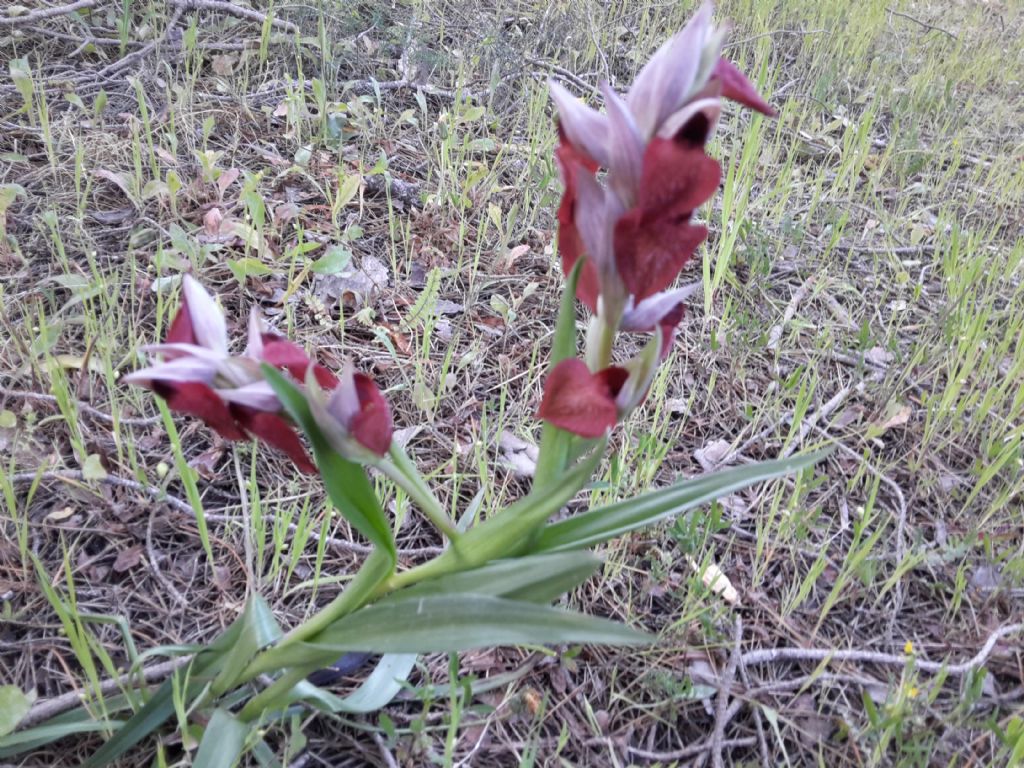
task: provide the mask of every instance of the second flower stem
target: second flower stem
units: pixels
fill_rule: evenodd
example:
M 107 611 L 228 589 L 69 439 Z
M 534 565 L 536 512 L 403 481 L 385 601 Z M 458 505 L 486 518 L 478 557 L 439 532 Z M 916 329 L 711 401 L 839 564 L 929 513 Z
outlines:
M 384 458 L 375 466 L 400 487 L 417 505 L 430 522 L 454 544 L 462 536 L 405 451 L 393 441 L 389 453 L 390 461 Z

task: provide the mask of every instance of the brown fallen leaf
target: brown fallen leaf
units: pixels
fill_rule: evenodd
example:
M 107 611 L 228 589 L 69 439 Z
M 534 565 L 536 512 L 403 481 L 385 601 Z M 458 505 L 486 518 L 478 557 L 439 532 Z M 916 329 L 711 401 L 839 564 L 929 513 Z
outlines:
M 327 307 L 339 302 L 346 308 L 357 310 L 367 306 L 372 306 L 390 282 L 390 272 L 382 260 L 374 256 L 364 256 L 357 268 L 350 263 L 344 270 L 335 274 L 322 276 L 317 281 L 314 293 Z
M 101 168 L 94 171 L 94 176 L 110 182 L 116 186 L 133 205 L 137 204 L 131 193 L 129 185 L 127 181 L 123 175 L 117 172 Z
M 138 566 L 143 558 L 143 546 L 139 543 L 119 552 L 112 566 L 115 573 L 123 573 Z
M 891 403 L 882 418 L 873 424 L 874 429 L 880 433 L 899 426 L 907 424 L 912 413 L 911 405 L 906 404 Z
M 219 207 L 211 207 L 206 213 L 203 218 L 204 226 L 204 232 L 211 237 L 217 236 L 220 232 L 220 228 L 224 218 L 223 214 Z
M 221 172 L 217 179 L 217 183 L 220 199 L 223 200 L 223 196 L 227 189 L 240 177 L 240 171 L 236 168 L 230 168 Z

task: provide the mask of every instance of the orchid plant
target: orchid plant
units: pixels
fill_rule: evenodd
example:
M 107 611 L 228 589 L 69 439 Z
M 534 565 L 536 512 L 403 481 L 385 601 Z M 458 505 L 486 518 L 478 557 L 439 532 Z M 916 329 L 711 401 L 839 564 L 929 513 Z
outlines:
M 721 166 L 705 152 L 726 97 L 769 116 L 773 111 L 735 67 L 720 56 L 725 32 L 714 25 L 706 4 L 688 24 L 657 51 L 624 95 L 603 83 L 604 112 L 586 105 L 555 82 L 549 87 L 558 112 L 557 159 L 565 188 L 558 215 L 558 242 L 566 283 L 537 416 L 543 423 L 536 471 L 531 492 L 505 508 L 491 511 L 470 527 L 456 525 L 394 437 L 389 404 L 372 379 L 347 362 L 337 377 L 251 313 L 244 352 L 232 355 L 226 320 L 215 299 L 190 275 L 182 279 L 182 303 L 163 343 L 150 346 L 153 364 L 124 378 L 163 397 L 171 410 L 198 418 L 227 440 L 255 439 L 285 454 L 300 472 L 320 476 L 332 504 L 374 548 L 342 593 L 308 620 L 284 632 L 258 594 L 221 638 L 195 652 L 188 666 L 143 699 L 132 693 L 106 700 L 101 727 L 113 733 L 86 766 L 108 764 L 181 711 L 203 726 L 194 765 L 230 765 L 248 747 L 260 751 L 260 728 L 305 706 L 331 712 L 366 712 L 382 707 L 397 694 L 420 653 L 453 652 L 497 644 L 580 643 L 643 644 L 655 638 L 624 625 L 554 607 L 551 603 L 592 575 L 601 563 L 591 548 L 755 483 L 809 466 L 822 457 L 816 454 L 724 470 L 552 522 L 550 518 L 587 487 L 602 460 L 611 432 L 646 399 L 657 370 L 668 359 L 686 300 L 700 285 L 674 286 L 681 271 L 708 234 L 693 214 L 716 193 Z M 373 467 L 401 487 L 447 543 L 441 555 L 400 572 L 393 527 L 366 474 Z M 342 698 L 313 685 L 306 678 L 348 651 L 384 654 L 356 692 Z M 42 725 L 0 739 L 0 757 L 64 732 Z M 620 361 L 621 342 L 626 333 L 649 336 L 638 355 Z M 576 299 L 588 308 L 591 317 L 578 355 Z M 87 731 L 90 714 L 60 721 Z M 135 710 L 127 719 L 116 719 L 118 711 Z

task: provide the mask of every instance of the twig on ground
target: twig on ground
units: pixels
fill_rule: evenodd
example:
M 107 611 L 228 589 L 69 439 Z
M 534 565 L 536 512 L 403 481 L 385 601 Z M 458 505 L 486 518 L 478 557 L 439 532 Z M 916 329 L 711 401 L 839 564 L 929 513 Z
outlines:
M 139 679 L 140 675 L 146 683 L 161 682 L 177 669 L 190 661 L 192 656 L 182 656 L 160 663 L 145 667 L 136 672 L 123 675 L 115 679 L 105 681 L 99 685 L 99 694 L 105 696 L 119 691 L 125 687 L 134 685 Z M 74 708 L 82 704 L 83 696 L 78 690 L 52 698 L 41 701 L 34 705 L 18 725 L 19 730 L 24 730 Z
M 531 64 L 547 70 L 571 82 L 582 90 L 586 91 L 593 97 L 598 99 L 601 95 L 599 89 L 569 70 L 554 63 L 537 58 L 527 57 L 527 61 Z
M 785 327 L 792 319 L 800 304 L 804 300 L 816 281 L 817 276 L 813 274 L 806 278 L 794 293 L 783 314 L 781 321 L 770 329 L 767 349 L 774 350 L 778 348 Z
M 846 242 L 840 241 L 834 245 L 834 250 L 838 251 L 853 252 L 872 255 L 873 254 L 884 255 L 888 254 L 897 255 L 914 255 L 931 252 L 935 250 L 935 245 L 923 243 L 918 245 L 906 246 L 869 246 L 856 243 Z
M 15 27 L 34 23 L 47 18 L 74 13 L 80 10 L 91 9 L 96 6 L 98 0 L 75 0 L 77 1 L 66 5 L 38 9 L 19 16 L 0 16 L 0 27 Z
M 798 29 L 780 29 L 763 32 L 755 35 L 729 42 L 723 46 L 722 50 L 729 50 L 766 37 L 795 36 L 807 36 L 826 33 L 830 30 L 823 28 L 806 30 Z
M 716 702 L 715 724 L 710 744 L 710 753 L 713 768 L 724 768 L 723 748 L 725 729 L 731 717 L 727 719 L 726 715 L 729 710 L 729 695 L 735 679 L 741 655 L 742 627 L 742 618 L 737 615 L 734 620 L 733 645 L 727 665 L 718 687 Z M 737 701 L 741 706 L 743 702 Z
M 372 734 L 374 741 L 387 768 L 400 768 L 396 760 L 387 747 L 380 733 L 375 730 Z
M 896 558 L 897 568 L 903 561 L 906 554 L 906 528 L 908 511 L 905 496 L 900 486 L 886 474 L 877 468 L 870 462 L 865 460 L 863 456 L 839 441 L 834 441 L 840 451 L 851 458 L 864 463 L 866 469 L 892 490 L 897 502 L 896 519 Z M 901 577 L 896 583 L 894 588 L 896 599 L 896 604 L 890 624 L 890 632 L 904 600 L 903 582 Z M 812 428 L 827 439 L 831 439 L 831 435 L 819 425 L 815 424 Z
M 1 389 L 0 394 L 2 398 L 11 397 L 26 400 L 58 404 L 58 400 L 55 396 L 39 393 Z M 106 423 L 114 424 L 115 420 L 113 416 L 82 401 L 77 401 L 77 408 L 83 413 Z M 128 426 L 149 426 L 157 423 L 162 419 L 158 414 L 150 417 L 128 418 L 121 418 L 116 420 L 118 424 Z
M 889 14 L 903 18 L 913 22 L 928 30 L 941 32 L 954 40 L 958 40 L 958 36 L 954 33 L 947 30 L 941 27 L 928 23 L 906 13 L 887 7 L 886 10 Z
M 821 421 L 828 418 L 849 396 L 854 388 L 850 386 L 846 386 L 839 391 L 823 405 L 811 413 L 806 415 L 800 425 L 798 435 L 787 445 L 783 447 L 778 456 L 781 459 L 789 457 L 795 450 L 801 446 L 811 431 L 819 427 Z M 826 437 L 830 437 L 826 431 Z
M 755 702 L 751 709 L 754 719 L 760 758 L 762 768 L 771 768 L 771 759 L 767 741 L 765 734 L 761 707 Z M 750 697 L 752 687 L 750 677 L 745 667 L 739 665 L 739 674 L 746 690 L 746 696 Z
M 220 13 L 238 18 L 252 21 L 262 24 L 267 22 L 267 15 L 259 11 L 234 4 L 225 0 L 169 0 L 170 4 L 183 11 L 209 11 L 215 13 Z M 273 18 L 270 23 L 275 26 L 288 32 L 295 32 L 300 31 L 296 25 L 283 19 Z
M 908 659 L 906 655 L 851 649 L 845 650 L 786 647 L 754 650 L 741 654 L 740 666 L 766 664 L 782 661 L 819 663 L 823 661 L 852 662 L 890 666 L 906 666 Z M 943 672 L 949 676 L 960 677 L 979 668 L 988 659 L 999 640 L 1008 636 L 1024 633 L 1024 622 L 1002 626 L 991 633 L 982 647 L 972 658 L 958 664 L 949 664 L 918 659 L 914 663 L 915 669 L 932 674 Z
M 627 748 L 631 754 L 644 759 L 665 762 L 684 759 L 705 754 L 711 749 L 710 743 L 706 741 L 698 744 L 688 746 L 678 750 L 661 752 L 649 751 L 631 746 Z M 727 749 L 748 747 L 753 745 L 757 742 L 753 736 L 722 741 L 720 745 L 723 750 Z
M 145 46 L 113 62 L 102 69 L 94 76 L 100 80 L 114 76 L 135 63 L 143 59 L 164 43 L 176 27 L 183 13 L 182 8 L 176 7 L 166 25 L 162 34 Z
M 156 513 L 156 506 L 150 510 L 147 526 L 146 537 L 146 548 L 151 572 L 160 583 L 166 591 L 180 606 L 187 607 L 189 604 L 187 600 L 163 574 L 160 569 L 158 559 L 159 559 L 153 544 L 153 523 Z

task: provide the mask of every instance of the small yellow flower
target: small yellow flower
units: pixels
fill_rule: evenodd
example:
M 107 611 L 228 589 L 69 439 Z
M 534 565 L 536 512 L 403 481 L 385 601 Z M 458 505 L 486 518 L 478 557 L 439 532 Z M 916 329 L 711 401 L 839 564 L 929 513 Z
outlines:
M 919 689 L 915 686 L 911 686 L 907 692 L 908 698 L 913 699 L 917 697 L 919 693 Z
M 914 655 L 914 646 L 912 641 L 908 640 L 905 644 L 904 649 L 904 653 L 907 655 Z

